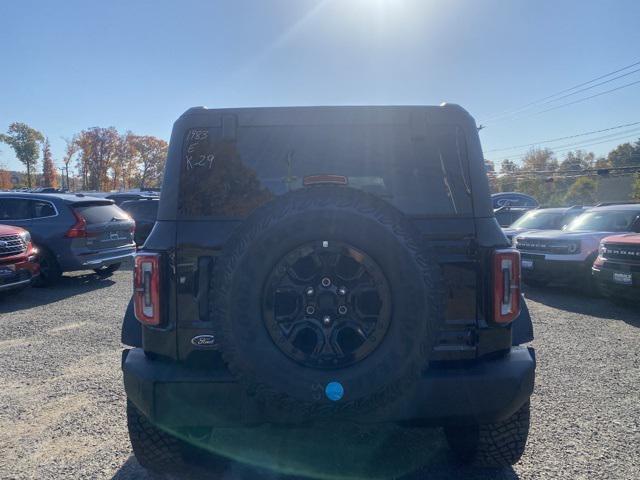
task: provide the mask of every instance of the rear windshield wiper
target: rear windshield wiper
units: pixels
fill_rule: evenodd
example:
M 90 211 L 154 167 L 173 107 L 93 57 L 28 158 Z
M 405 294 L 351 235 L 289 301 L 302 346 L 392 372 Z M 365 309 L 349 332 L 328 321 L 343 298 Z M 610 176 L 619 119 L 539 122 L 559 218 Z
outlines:
M 450 200 L 455 214 L 458 214 L 458 210 L 456 204 L 454 196 L 449 180 L 441 150 L 438 150 L 439 158 L 443 175 L 443 180 L 447 193 L 447 195 Z

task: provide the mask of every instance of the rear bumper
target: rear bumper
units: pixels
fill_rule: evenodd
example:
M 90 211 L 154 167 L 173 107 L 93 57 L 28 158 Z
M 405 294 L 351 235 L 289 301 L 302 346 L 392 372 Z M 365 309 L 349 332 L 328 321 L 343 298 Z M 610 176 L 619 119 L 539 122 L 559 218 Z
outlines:
M 123 262 L 131 258 L 135 255 L 136 249 L 135 243 L 122 247 L 96 252 L 91 252 L 69 256 L 60 260 L 61 266 L 64 271 L 95 269 L 114 264 Z
M 482 423 L 505 419 L 517 411 L 528 399 L 533 392 L 535 373 L 535 354 L 532 348 L 514 347 L 502 358 L 483 361 L 467 367 L 430 368 L 425 372 L 415 388 L 384 413 L 370 413 L 365 416 L 348 418 L 353 421 L 365 423 L 400 422 L 418 422 L 432 425 Z M 168 427 L 252 425 L 264 423 L 289 423 L 277 415 L 273 409 L 249 396 L 227 371 L 194 371 L 178 364 L 148 359 L 140 347 L 123 351 L 122 368 L 127 397 L 152 421 Z

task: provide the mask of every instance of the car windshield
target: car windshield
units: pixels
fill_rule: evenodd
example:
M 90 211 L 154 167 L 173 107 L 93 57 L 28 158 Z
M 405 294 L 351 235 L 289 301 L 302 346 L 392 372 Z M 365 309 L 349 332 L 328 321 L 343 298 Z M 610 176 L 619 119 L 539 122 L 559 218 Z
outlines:
M 592 231 L 623 232 L 630 231 L 632 225 L 640 214 L 640 210 L 604 210 L 600 211 L 587 212 L 581 215 L 574 220 L 567 226 L 566 231 Z
M 559 229 L 564 225 L 565 217 L 562 213 L 558 212 L 530 211 L 522 217 L 514 222 L 510 227 L 518 229 L 520 228 L 535 229 Z

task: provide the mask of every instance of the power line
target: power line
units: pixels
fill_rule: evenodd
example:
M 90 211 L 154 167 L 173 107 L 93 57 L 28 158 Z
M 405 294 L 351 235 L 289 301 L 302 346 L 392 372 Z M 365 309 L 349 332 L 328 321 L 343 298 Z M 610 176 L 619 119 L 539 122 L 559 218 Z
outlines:
M 640 65 L 640 60 L 631 64 L 582 83 L 573 86 L 542 98 L 535 100 L 515 109 L 510 109 L 489 117 L 485 121 L 479 123 L 486 123 L 500 118 L 513 116 L 513 114 L 518 113 L 529 108 L 530 107 L 541 103 L 563 94 L 587 85 L 615 74 L 629 69 L 630 68 Z
M 569 93 L 549 101 L 543 103 L 543 105 L 549 104 L 557 101 L 583 92 L 614 81 L 640 71 L 640 69 L 636 69 L 631 71 L 615 77 L 599 83 L 581 89 L 574 92 Z
M 555 153 L 562 153 L 560 152 L 588 146 L 595 144 L 604 143 L 604 142 L 593 143 L 600 140 L 609 141 L 623 140 L 628 139 L 630 135 L 634 135 L 636 133 L 640 133 L 640 129 L 636 128 L 623 132 L 616 132 L 616 133 L 584 140 L 577 142 L 553 147 L 552 151 Z M 500 158 L 499 160 L 523 158 L 530 152 L 522 152 L 520 153 Z
M 548 109 L 537 112 L 533 115 L 541 114 L 561 108 L 588 100 L 609 93 L 638 84 L 640 83 L 640 80 L 638 80 L 633 82 L 608 90 L 592 95 L 574 101 L 559 105 L 553 107 Z
M 555 153 L 564 153 L 575 149 L 598 145 L 604 143 L 621 140 L 629 140 L 629 136 L 637 132 L 640 134 L 640 129 L 634 129 L 624 132 L 618 132 L 604 136 L 594 138 L 571 144 L 562 145 L 557 147 L 552 151 Z M 495 160 L 495 162 L 500 162 L 506 160 L 519 160 L 527 156 L 529 152 L 524 152 L 519 154 L 500 158 Z
M 498 173 L 493 175 L 506 175 L 514 177 L 537 176 L 561 175 L 568 174 L 585 174 L 592 173 L 599 174 L 603 169 L 610 175 L 611 173 L 623 175 L 628 174 L 633 174 L 640 170 L 640 165 L 627 165 L 629 166 L 615 167 L 601 167 L 603 168 L 593 167 L 576 170 L 559 170 L 561 169 L 553 170 L 522 170 L 514 172 L 502 173 Z
M 494 149 L 488 150 L 484 153 L 513 150 L 514 149 L 534 146 L 542 144 L 550 143 L 558 141 L 563 140 L 599 133 L 627 127 L 636 125 L 640 125 L 640 121 L 636 122 L 609 127 L 604 129 L 591 131 L 563 137 L 559 137 L 555 138 L 527 144 L 516 145 L 514 146 Z

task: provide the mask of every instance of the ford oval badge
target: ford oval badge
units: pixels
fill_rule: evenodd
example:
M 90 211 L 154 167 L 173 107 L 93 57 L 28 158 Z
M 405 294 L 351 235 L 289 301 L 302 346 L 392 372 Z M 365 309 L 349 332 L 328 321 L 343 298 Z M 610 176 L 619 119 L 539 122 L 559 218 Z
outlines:
M 210 347 L 215 345 L 215 339 L 214 335 L 200 335 L 196 336 L 191 339 L 191 343 L 195 346 L 201 347 L 205 347 L 209 346 Z

